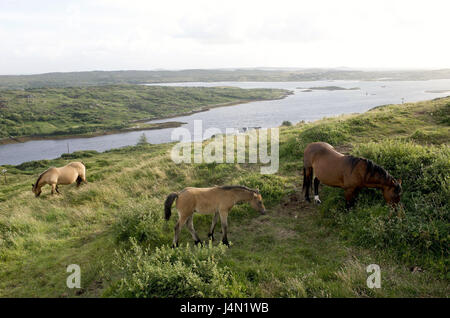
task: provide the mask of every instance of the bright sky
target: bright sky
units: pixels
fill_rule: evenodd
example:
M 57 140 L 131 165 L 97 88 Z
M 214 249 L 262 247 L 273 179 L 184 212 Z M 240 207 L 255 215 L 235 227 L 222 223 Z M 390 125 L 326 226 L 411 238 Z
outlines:
M 161 68 L 170 69 L 251 67 L 346 67 L 383 68 L 450 68 L 450 0 L 404 1 L 322 0 L 294 1 L 274 0 L 270 1 L 230 0 L 139 1 L 135 0 L 38 0 L 0 0 L 0 74 L 27 74 L 60 71 L 111 70 L 137 69 L 148 70 Z

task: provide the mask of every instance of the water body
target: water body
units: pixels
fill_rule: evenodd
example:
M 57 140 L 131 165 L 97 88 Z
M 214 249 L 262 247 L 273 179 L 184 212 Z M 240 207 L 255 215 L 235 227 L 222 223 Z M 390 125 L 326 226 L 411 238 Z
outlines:
M 450 79 L 444 80 L 414 81 L 324 81 L 302 82 L 213 82 L 207 83 L 199 82 L 158 84 L 166 86 L 187 86 L 191 87 L 232 86 L 244 88 L 281 88 L 291 90 L 295 93 L 281 100 L 267 101 L 260 101 L 212 109 L 208 111 L 169 119 L 150 121 L 152 123 L 172 121 L 187 122 L 183 127 L 188 128 L 193 135 L 193 126 L 194 120 L 202 120 L 203 131 L 214 126 L 225 133 L 225 128 L 261 127 L 265 128 L 278 127 L 285 119 L 295 123 L 303 120 L 310 121 L 339 114 L 364 112 L 375 106 L 432 99 L 449 95 L 449 93 L 427 93 L 426 91 L 448 90 L 450 86 Z M 150 143 L 162 143 L 171 142 L 171 133 L 174 128 L 131 132 L 88 138 L 75 138 L 59 140 L 38 140 L 0 146 L 0 164 L 19 164 L 26 161 L 56 158 L 67 151 L 68 144 L 71 152 L 81 150 L 96 150 L 100 152 L 111 149 L 136 144 L 141 134 L 144 133 Z M 337 86 L 345 88 L 359 87 L 359 90 L 314 90 L 310 92 L 303 92 L 304 89 L 319 86 Z

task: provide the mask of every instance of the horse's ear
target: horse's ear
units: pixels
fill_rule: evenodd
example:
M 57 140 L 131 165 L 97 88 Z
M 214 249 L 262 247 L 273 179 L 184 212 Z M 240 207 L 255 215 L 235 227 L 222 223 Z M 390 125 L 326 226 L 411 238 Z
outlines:
M 258 188 L 256 188 L 256 191 L 259 195 L 260 193 L 260 192 Z
M 402 183 L 402 179 L 398 179 L 397 182 L 400 186 Z
M 32 184 L 32 187 L 34 187 L 34 184 Z

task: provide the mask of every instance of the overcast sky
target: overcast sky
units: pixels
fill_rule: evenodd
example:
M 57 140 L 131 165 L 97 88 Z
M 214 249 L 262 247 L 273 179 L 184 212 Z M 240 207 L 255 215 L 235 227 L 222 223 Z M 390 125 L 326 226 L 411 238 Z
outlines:
M 33 73 L 94 70 L 221 68 L 244 67 L 339 67 L 343 66 L 361 68 L 450 68 L 450 0 L 407 1 L 362 1 L 331 0 L 287 1 L 211 0 L 203 1 L 187 0 L 181 1 L 93 0 L 80 1 L 48 0 L 0 0 L 0 74 L 28 74 Z

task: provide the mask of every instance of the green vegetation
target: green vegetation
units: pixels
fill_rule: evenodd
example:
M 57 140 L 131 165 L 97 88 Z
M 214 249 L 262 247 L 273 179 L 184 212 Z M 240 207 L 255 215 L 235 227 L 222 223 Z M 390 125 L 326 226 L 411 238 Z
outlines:
M 142 133 L 138 140 L 137 145 L 144 145 L 148 143 L 147 137 L 146 137 L 145 133 Z
M 192 249 L 189 245 L 182 246 L 175 250 L 168 246 L 163 246 L 154 250 L 145 249 L 132 240 L 130 249 L 120 252 L 114 265 L 120 270 L 123 277 L 110 291 L 106 296 L 129 297 L 143 297 L 147 298 L 160 297 L 238 297 L 244 295 L 240 292 L 241 288 L 229 269 L 219 266 L 219 261 L 225 256 L 226 247 L 222 245 L 215 246 L 211 244 L 206 248 L 197 247 Z
M 247 102 L 257 100 L 279 99 L 285 97 L 290 91 L 278 89 L 244 89 L 229 87 L 173 87 L 130 85 L 117 85 L 113 86 L 105 86 L 69 88 L 48 88 L 0 91 L 0 140 L 11 136 L 17 139 L 23 136 L 33 137 L 53 137 L 73 135 L 94 135 L 111 131 L 134 130 L 168 127 L 172 123 L 154 124 L 142 124 L 143 121 L 201 111 L 209 108 Z
M 328 80 L 417 80 L 450 79 L 450 69 L 430 70 L 416 70 L 370 71 L 327 69 L 314 68 L 310 69 L 274 69 L 223 69 L 219 70 L 197 69 L 173 71 L 98 71 L 82 72 L 50 73 L 30 75 L 0 75 L 0 89 L 25 89 L 30 88 L 53 87 L 91 86 L 100 85 L 155 83 L 184 82 L 209 82 L 232 81 L 260 81 L 264 82 L 281 81 L 305 81 Z
M 258 165 L 242 164 L 174 164 L 170 159 L 171 144 L 155 145 L 146 144 L 98 153 L 92 151 L 74 153 L 55 160 L 30 162 L 8 167 L 8 184 L 0 182 L 0 296 L 165 297 L 175 296 L 316 297 L 446 297 L 450 294 L 448 273 L 450 138 L 448 117 L 450 105 L 450 97 L 426 102 L 378 107 L 359 115 L 347 115 L 280 128 L 280 171 L 274 175 L 260 175 Z M 342 152 L 365 156 L 384 166 L 397 178 L 403 178 L 402 208 L 398 216 L 385 205 L 380 193 L 369 189 L 361 193 L 355 207 L 345 212 L 342 190 L 322 186 L 321 191 L 322 206 L 305 203 L 301 194 L 303 149 L 307 143 L 320 140 L 330 142 Z M 163 218 L 163 202 L 168 193 L 179 190 L 186 186 L 210 186 L 216 184 L 239 184 L 260 188 L 269 214 L 262 216 L 245 204 L 236 206 L 229 215 L 229 238 L 232 244 L 230 249 L 219 246 L 219 240 L 202 248 L 193 247 L 190 233 L 183 228 L 180 249 L 170 249 L 176 215 L 167 224 Z M 31 192 L 31 184 L 42 170 L 51 165 L 59 166 L 75 159 L 86 162 L 89 184 L 77 188 L 73 185 L 60 187 L 62 196 L 50 196 L 48 187 L 37 200 Z M 70 264 L 80 264 L 82 271 L 82 290 L 71 290 L 66 287 L 66 267 Z M 368 289 L 366 267 L 369 263 L 381 266 L 382 289 Z M 195 215 L 194 224 L 201 238 L 205 239 L 212 216 Z

